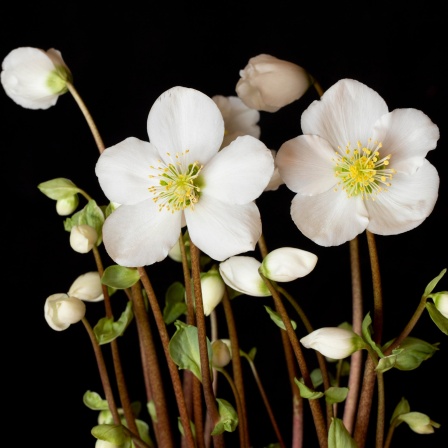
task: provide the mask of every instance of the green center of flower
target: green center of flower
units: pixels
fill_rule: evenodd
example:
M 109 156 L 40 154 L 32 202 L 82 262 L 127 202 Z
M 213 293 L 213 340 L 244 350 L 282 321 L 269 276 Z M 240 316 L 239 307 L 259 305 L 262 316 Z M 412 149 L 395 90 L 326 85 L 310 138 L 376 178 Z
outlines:
M 391 154 L 381 158 L 380 153 L 382 146 L 381 142 L 373 142 L 369 138 L 368 143 L 365 147 L 358 141 L 356 149 L 352 149 L 349 142 L 345 149 L 345 155 L 336 152 L 335 165 L 335 176 L 339 178 L 338 186 L 345 190 L 348 197 L 358 196 L 359 195 L 364 199 L 370 198 L 375 201 L 375 196 L 386 189 L 391 186 L 391 180 L 396 171 L 388 167 Z
M 174 159 L 169 152 L 167 154 L 172 161 L 167 164 L 159 160 L 160 165 L 156 167 L 152 166 L 150 168 L 156 171 L 156 175 L 150 175 L 150 179 L 158 179 L 158 183 L 150 187 L 149 190 L 154 196 L 153 201 L 159 205 L 159 211 L 165 209 L 173 213 L 188 208 L 194 209 L 194 205 L 198 202 L 200 196 L 201 186 L 199 175 L 203 167 L 197 161 L 193 163 L 188 163 L 187 159 L 188 150 L 175 154 Z

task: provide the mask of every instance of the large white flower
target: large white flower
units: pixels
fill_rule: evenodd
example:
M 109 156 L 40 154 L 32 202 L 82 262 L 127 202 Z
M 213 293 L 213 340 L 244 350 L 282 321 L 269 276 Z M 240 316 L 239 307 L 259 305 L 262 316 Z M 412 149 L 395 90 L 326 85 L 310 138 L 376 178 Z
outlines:
M 399 109 L 389 112 L 386 103 L 374 90 L 355 80 L 343 79 L 331 87 L 318 101 L 314 101 L 302 114 L 301 123 L 303 134 L 283 144 L 277 154 L 276 161 L 280 174 L 288 188 L 296 193 L 291 206 L 292 219 L 303 234 L 318 244 L 325 246 L 339 245 L 352 239 L 365 230 L 381 235 L 397 234 L 413 229 L 423 222 L 432 211 L 438 196 L 439 177 L 436 169 L 425 158 L 428 152 L 436 147 L 440 129 L 422 112 L 415 109 Z
M 96 166 L 96 171 L 101 187 L 109 200 L 122 204 L 105 221 L 103 229 L 103 239 L 106 249 L 113 260 L 120 265 L 131 267 L 149 265 L 164 259 L 179 237 L 183 226 L 187 225 L 191 241 L 201 250 L 215 260 L 221 261 L 233 255 L 254 249 L 261 234 L 261 221 L 259 211 L 254 201 L 261 194 L 271 178 L 274 168 L 274 162 L 270 150 L 259 140 L 251 136 L 240 136 L 227 147 L 220 150 L 224 132 L 224 122 L 218 107 L 211 98 L 193 88 L 175 87 L 163 93 L 156 101 L 149 112 L 147 127 L 150 143 L 131 137 L 105 150 L 101 155 Z
M 67 82 L 71 82 L 72 76 L 70 71 L 63 60 L 61 54 L 58 50 L 52 49 L 45 51 L 37 48 L 29 47 L 21 47 L 13 50 L 6 56 L 2 63 L 1 82 L 7 95 L 15 102 L 22 107 L 32 109 L 47 109 L 56 104 L 59 96 L 67 91 Z

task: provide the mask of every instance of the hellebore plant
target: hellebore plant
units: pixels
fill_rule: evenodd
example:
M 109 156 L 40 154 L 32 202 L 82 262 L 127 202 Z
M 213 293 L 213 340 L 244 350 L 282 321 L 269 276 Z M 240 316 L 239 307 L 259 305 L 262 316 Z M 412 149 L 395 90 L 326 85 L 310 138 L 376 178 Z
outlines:
M 389 448 L 396 427 L 405 422 L 414 433 L 430 435 L 441 426 L 419 411 L 411 410 L 406 398 L 396 405 L 388 427 L 385 418 L 384 384 L 389 370 L 415 370 L 439 351 L 439 346 L 410 335 L 425 310 L 444 336 L 448 335 L 448 292 L 436 290 L 447 269 L 428 282 L 410 322 L 390 341 L 382 341 L 383 311 L 380 273 L 374 235 L 394 235 L 413 230 L 431 214 L 438 196 L 439 174 L 425 156 L 437 146 L 440 129 L 421 111 L 409 108 L 390 111 L 380 95 L 359 81 L 343 78 L 324 92 L 314 77 L 294 63 L 263 54 L 251 58 L 236 84 L 236 96 L 209 96 L 193 88 L 175 86 L 162 93 L 149 109 L 147 124 L 148 142 L 131 136 L 106 148 L 92 117 L 73 84 L 72 74 L 58 51 L 24 47 L 13 50 L 3 60 L 1 81 L 7 95 L 20 106 L 31 109 L 49 109 L 65 92 L 70 92 L 84 115 L 100 154 L 94 170 L 107 201 L 99 203 L 71 180 L 61 177 L 43 181 L 37 186 L 44 195 L 54 200 L 71 248 L 79 254 L 93 254 L 97 269 L 77 276 L 67 292 L 54 293 L 44 302 L 44 317 L 52 329 L 60 332 L 81 321 L 85 327 L 96 358 L 103 391 L 87 391 L 83 398 L 86 407 L 98 413 L 98 424 L 91 431 L 98 448 L 224 447 L 234 431 L 240 448 L 251 448 L 250 413 L 257 412 L 246 399 L 245 384 L 255 381 L 272 427 L 272 437 L 265 446 L 285 448 L 289 438 L 294 448 L 302 448 L 305 438 L 315 437 L 320 448 L 366 447 L 373 395 L 377 389 L 376 448 Z M 374 289 L 372 310 L 333 327 L 313 328 L 312 320 L 285 285 L 313 275 L 319 257 L 297 247 L 267 248 L 257 201 L 262 194 L 274 194 L 283 184 L 294 193 L 290 214 L 299 231 L 320 246 L 334 246 L 349 242 L 353 259 L 352 276 L 355 281 L 361 277 L 358 235 L 366 232 Z M 256 347 L 246 351 L 239 343 L 239 328 L 234 304 L 242 299 L 265 304 L 269 325 L 260 321 L 257 332 L 279 332 L 291 391 L 283 402 L 292 409 L 290 434 L 283 434 L 257 368 Z M 261 142 L 260 112 L 273 113 L 302 97 L 312 85 L 320 96 L 305 109 L 301 118 L 302 135 L 284 142 L 277 152 Z M 140 357 L 136 364 L 145 380 L 145 395 L 140 402 L 131 402 L 118 352 L 127 349 L 126 328 L 136 325 Z M 165 302 L 157 297 L 146 267 L 166 260 L 181 265 L 182 278 L 166 286 Z M 105 316 L 92 327 L 89 321 L 89 302 L 104 302 Z M 361 310 L 362 296 L 359 288 L 353 292 L 354 307 Z M 110 298 L 121 294 L 127 301 L 116 320 L 119 303 Z M 227 382 L 231 393 L 222 398 L 218 378 Z M 304 413 L 311 411 L 313 428 L 304 427 Z M 105 355 L 113 357 L 113 371 L 106 368 Z M 168 393 L 176 398 L 174 409 L 167 404 Z M 161 360 L 154 335 L 158 336 L 164 356 Z M 251 377 L 243 377 L 245 362 L 250 366 Z M 169 381 L 162 376 L 162 362 L 168 369 Z M 223 315 L 225 323 L 218 326 L 217 313 Z M 117 392 L 112 391 L 111 378 L 117 380 Z M 345 382 L 343 370 L 350 373 Z

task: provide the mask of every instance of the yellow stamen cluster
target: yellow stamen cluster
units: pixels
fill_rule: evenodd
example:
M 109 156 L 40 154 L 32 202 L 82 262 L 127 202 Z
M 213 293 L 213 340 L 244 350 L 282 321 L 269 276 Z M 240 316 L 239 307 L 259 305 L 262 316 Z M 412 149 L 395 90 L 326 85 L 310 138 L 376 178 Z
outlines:
M 375 201 L 375 196 L 391 186 L 391 180 L 396 171 L 388 167 L 391 154 L 380 159 L 381 142 L 373 142 L 369 138 L 368 143 L 365 147 L 358 141 L 356 149 L 352 149 L 350 143 L 345 147 L 345 155 L 336 152 L 335 165 L 335 174 L 339 179 L 338 186 L 345 190 L 348 197 L 358 196 L 359 195 L 364 199 L 370 198 Z
M 170 153 L 167 153 L 172 162 L 167 164 L 159 160 L 160 165 L 156 167 L 150 166 L 151 169 L 157 171 L 157 174 L 148 176 L 152 179 L 158 179 L 158 183 L 150 187 L 149 190 L 154 196 L 153 201 L 159 205 L 159 211 L 165 209 L 173 213 L 188 208 L 194 209 L 194 205 L 198 202 L 201 190 L 198 177 L 203 166 L 196 162 L 192 163 L 188 163 L 188 150 L 181 153 L 176 153 L 173 160 Z

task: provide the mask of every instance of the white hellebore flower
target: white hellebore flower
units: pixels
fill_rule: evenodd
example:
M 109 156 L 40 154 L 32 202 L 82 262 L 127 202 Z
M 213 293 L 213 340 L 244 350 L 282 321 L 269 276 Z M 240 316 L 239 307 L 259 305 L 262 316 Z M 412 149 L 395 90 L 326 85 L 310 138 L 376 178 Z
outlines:
M 299 340 L 304 347 L 313 349 L 319 352 L 326 357 L 334 359 L 342 359 L 348 357 L 353 353 L 365 347 L 365 344 L 361 337 L 348 329 L 336 327 L 325 327 L 314 331 Z
M 258 297 L 270 296 L 271 294 L 267 286 L 260 275 L 259 270 L 261 263 L 253 257 L 245 256 L 234 256 L 219 264 L 219 270 L 224 281 L 228 286 L 235 290 L 247 295 Z
M 46 321 L 51 328 L 57 331 L 61 331 L 67 329 L 72 324 L 79 322 L 84 317 L 86 309 L 85 303 L 81 300 L 75 297 L 71 297 L 66 294 L 60 293 L 51 295 L 47 298 L 44 307 L 44 313 Z
M 72 249 L 79 253 L 87 253 L 92 249 L 96 242 L 98 237 L 97 231 L 92 227 L 86 224 L 79 225 L 73 226 L 70 232 L 70 245 Z
M 440 292 L 433 295 L 433 300 L 435 305 L 437 309 L 444 317 L 448 319 L 448 291 L 442 291 L 444 292 Z
M 224 295 L 225 289 L 225 284 L 217 270 L 212 269 L 206 273 L 201 276 L 201 286 L 203 307 L 204 315 L 209 316 L 216 306 L 221 302 Z
M 236 86 L 236 92 L 239 98 L 250 108 L 262 111 L 275 112 L 281 108 L 299 99 L 313 83 L 312 77 L 308 74 L 306 70 L 294 63 L 276 58 L 276 57 L 266 54 L 261 54 L 257 56 L 250 58 L 248 63 L 244 69 L 240 71 L 240 78 Z
M 61 54 L 58 50 L 52 49 L 45 51 L 37 48 L 27 47 L 21 47 L 13 50 L 6 56 L 2 63 L 1 82 L 6 93 L 13 101 L 24 108 L 33 109 L 47 109 L 56 104 L 59 96 L 68 90 L 67 83 L 71 83 L 72 79 L 71 73 L 62 58 Z
M 230 96 L 226 97 L 221 95 L 216 95 L 211 98 L 217 105 L 221 112 L 224 120 L 225 132 L 223 141 L 220 147 L 226 147 L 239 136 L 247 135 L 251 135 L 256 138 L 260 137 L 261 130 L 258 124 L 260 117 L 260 112 L 245 105 L 239 97 L 235 96 Z
M 156 101 L 149 112 L 147 127 L 150 143 L 131 137 L 114 146 L 107 148 L 101 155 L 96 166 L 96 172 L 101 187 L 109 200 L 117 202 L 122 205 L 106 218 L 103 228 L 103 239 L 107 252 L 116 263 L 128 267 L 150 265 L 165 258 L 180 236 L 182 227 L 187 224 L 190 240 L 203 252 L 217 261 L 221 261 L 235 254 L 253 250 L 261 234 L 261 221 L 259 211 L 254 201 L 260 196 L 272 176 L 274 163 L 270 150 L 259 140 L 251 136 L 240 136 L 228 146 L 220 150 L 224 134 L 224 123 L 221 112 L 213 100 L 195 89 L 180 87 L 175 87 L 163 93 Z
M 415 109 L 396 109 L 390 113 L 385 102 L 374 90 L 355 80 L 342 79 L 326 91 L 320 100 L 315 101 L 302 113 L 301 124 L 303 134 L 284 143 L 277 153 L 276 162 L 286 186 L 296 194 L 291 205 L 291 216 L 300 231 L 314 242 L 323 246 L 335 246 L 350 240 L 366 230 L 378 235 L 391 235 L 406 232 L 420 225 L 432 211 L 438 196 L 439 178 L 437 171 L 425 158 L 428 152 L 436 147 L 440 129 L 423 113 Z
M 98 271 L 91 271 L 93 272 L 88 272 L 78 277 L 72 284 L 68 292 L 69 296 L 78 298 L 78 299 L 89 302 L 97 302 L 103 300 L 104 298 L 101 280 L 101 278 Z
M 310 252 L 290 247 L 283 247 L 272 251 L 266 256 L 261 264 L 260 271 L 265 277 L 271 280 L 281 282 L 289 282 L 305 276 L 309 274 L 314 269 L 318 259 L 316 255 Z

